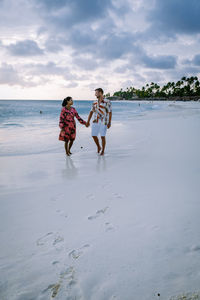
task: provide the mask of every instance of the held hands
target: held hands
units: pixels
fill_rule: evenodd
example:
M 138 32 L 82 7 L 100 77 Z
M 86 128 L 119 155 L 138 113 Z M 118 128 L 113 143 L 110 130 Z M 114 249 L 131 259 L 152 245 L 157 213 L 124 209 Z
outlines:
M 89 127 L 90 126 L 90 122 L 87 121 L 85 125 L 87 127 Z M 111 126 L 111 122 L 108 122 L 107 126 L 108 130 Z

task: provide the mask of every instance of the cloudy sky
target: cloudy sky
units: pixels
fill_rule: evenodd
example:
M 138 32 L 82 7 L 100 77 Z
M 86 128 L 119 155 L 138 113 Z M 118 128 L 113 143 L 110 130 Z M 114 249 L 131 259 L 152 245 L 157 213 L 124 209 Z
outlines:
M 107 92 L 113 93 L 121 88 L 132 86 L 139 88 L 148 83 L 154 81 L 161 85 L 169 81 L 176 81 L 183 76 L 200 76 L 200 0 L 49 0 L 0 0 L 0 99 L 62 99 L 69 94 L 75 99 L 94 99 L 94 88 L 101 87 Z

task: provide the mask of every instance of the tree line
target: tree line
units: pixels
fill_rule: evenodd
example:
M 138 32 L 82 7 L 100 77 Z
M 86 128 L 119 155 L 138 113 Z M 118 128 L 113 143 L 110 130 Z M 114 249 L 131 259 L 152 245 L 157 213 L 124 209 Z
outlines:
M 200 96 L 200 83 L 198 79 L 198 77 L 194 76 L 190 77 L 182 77 L 181 80 L 176 81 L 178 82 L 169 82 L 163 86 L 162 87 L 160 86 L 156 83 L 152 82 L 149 84 L 147 84 L 140 89 L 137 89 L 133 87 L 128 87 L 124 90 L 122 90 L 114 92 L 113 96 L 118 97 L 124 99 L 131 99 L 135 97 L 142 98 L 180 98 L 196 96 Z M 110 94 L 105 95 L 110 97 Z

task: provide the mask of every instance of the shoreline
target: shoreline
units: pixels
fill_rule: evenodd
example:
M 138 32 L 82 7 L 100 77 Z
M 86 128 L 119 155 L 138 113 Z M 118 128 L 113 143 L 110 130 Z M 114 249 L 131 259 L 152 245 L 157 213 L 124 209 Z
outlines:
M 193 96 L 195 97 L 190 96 L 181 98 L 177 97 L 169 98 L 154 98 L 156 97 L 148 98 L 142 98 L 126 99 L 119 99 L 116 97 L 107 97 L 109 100 L 114 101 L 134 101 L 138 102 L 143 101 L 152 101 L 171 102 L 200 102 L 200 96 Z
M 199 290 L 199 230 L 200 226 L 199 215 L 200 204 L 199 199 L 200 190 L 199 186 L 200 166 L 199 158 L 200 142 L 198 138 L 199 133 L 200 115 L 199 110 L 188 109 L 188 105 L 180 105 L 182 109 L 177 108 L 178 105 L 167 111 L 157 111 L 140 119 L 123 122 L 114 123 L 111 131 L 108 131 L 106 153 L 104 157 L 98 156 L 93 142 L 88 133 L 81 132 L 74 146 L 72 156 L 65 158 L 62 144 L 58 153 L 45 153 L 27 156 L 9 157 L 1 157 L 0 179 L 1 183 L 1 202 L 0 221 L 1 225 L 0 278 L 2 284 L 0 295 L 3 299 L 15 300 L 26 299 L 42 299 L 57 298 L 61 300 L 68 298 L 89 300 L 98 299 L 139 299 L 152 300 L 160 298 L 167 300 L 181 299 L 182 295 L 198 297 L 195 292 Z M 82 152 L 79 146 L 83 146 Z

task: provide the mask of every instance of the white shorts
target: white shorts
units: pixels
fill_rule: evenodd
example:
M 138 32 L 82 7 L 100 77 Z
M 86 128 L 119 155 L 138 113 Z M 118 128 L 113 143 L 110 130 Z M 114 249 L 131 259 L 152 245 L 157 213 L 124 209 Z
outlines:
M 107 125 L 105 125 L 100 121 L 97 123 L 92 123 L 92 127 L 91 134 L 93 136 L 98 136 L 100 133 L 100 136 L 105 136 L 106 134 L 107 129 Z

